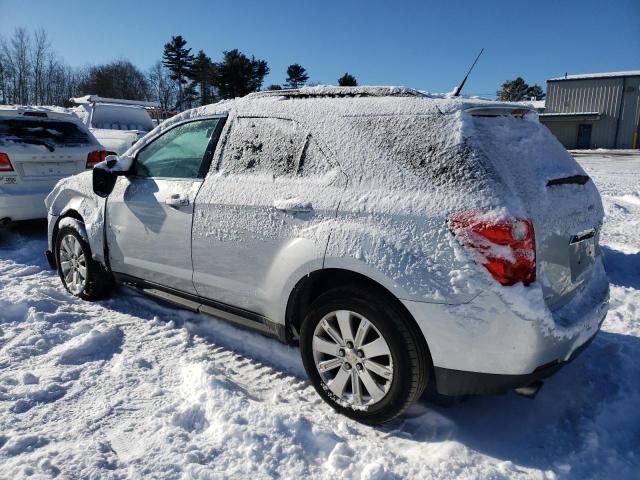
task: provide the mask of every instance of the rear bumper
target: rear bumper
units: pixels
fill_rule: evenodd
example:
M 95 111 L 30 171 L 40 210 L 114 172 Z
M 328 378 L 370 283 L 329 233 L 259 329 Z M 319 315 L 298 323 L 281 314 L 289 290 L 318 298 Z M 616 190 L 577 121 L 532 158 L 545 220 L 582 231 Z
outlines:
M 562 361 L 556 360 L 540 366 L 529 374 L 509 375 L 470 372 L 437 367 L 434 368 L 435 378 L 438 393 L 452 396 L 482 394 L 494 394 L 503 393 L 513 389 L 530 385 L 537 381 L 547 378 L 554 374 L 564 366 L 572 361 L 588 347 L 598 333 L 595 334 L 583 344 L 573 351 L 567 359 Z
M 7 193 L 0 190 L 0 219 L 6 218 L 15 221 L 38 219 L 47 217 L 47 212 L 44 200 L 50 191 L 44 191 L 20 193 L 16 192 Z
M 505 290 L 485 290 L 467 304 L 450 305 L 408 301 L 402 301 L 416 321 L 428 344 L 435 371 L 437 390 L 441 393 L 455 395 L 482 393 L 495 393 L 530 384 L 553 373 L 576 356 L 598 332 L 608 310 L 609 286 L 602 264 L 599 262 L 591 282 L 569 304 L 552 312 L 544 304 L 538 285 L 509 287 Z

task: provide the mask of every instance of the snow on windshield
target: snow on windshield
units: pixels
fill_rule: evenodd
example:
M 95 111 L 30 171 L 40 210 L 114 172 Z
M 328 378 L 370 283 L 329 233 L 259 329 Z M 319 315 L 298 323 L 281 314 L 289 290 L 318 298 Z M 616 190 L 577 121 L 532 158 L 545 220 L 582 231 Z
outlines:
M 80 127 L 75 122 L 38 118 L 13 118 L 9 119 L 0 120 L 0 145 L 5 145 L 9 143 L 14 143 L 41 145 L 50 147 L 72 145 L 91 144 L 92 140 L 88 132 Z
M 99 104 L 94 107 L 91 127 L 101 129 L 126 130 L 138 130 L 147 132 L 153 129 L 153 121 L 144 109 L 136 107 L 121 105 L 105 105 Z

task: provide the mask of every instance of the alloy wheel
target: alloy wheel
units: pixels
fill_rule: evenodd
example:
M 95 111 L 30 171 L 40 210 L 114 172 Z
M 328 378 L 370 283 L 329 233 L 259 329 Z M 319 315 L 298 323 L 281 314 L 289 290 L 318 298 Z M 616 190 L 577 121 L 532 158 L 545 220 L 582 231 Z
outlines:
M 389 346 L 379 330 L 368 320 L 358 313 L 347 310 L 337 310 L 327 314 L 318 322 L 313 335 L 312 349 L 316 368 L 322 380 L 333 394 L 343 403 L 356 407 L 370 406 L 380 402 L 389 391 L 393 378 L 393 360 Z
M 69 234 L 62 238 L 60 245 L 60 266 L 65 284 L 72 294 L 77 295 L 83 291 L 86 285 L 87 271 L 87 264 L 85 256 L 79 241 L 74 235 Z

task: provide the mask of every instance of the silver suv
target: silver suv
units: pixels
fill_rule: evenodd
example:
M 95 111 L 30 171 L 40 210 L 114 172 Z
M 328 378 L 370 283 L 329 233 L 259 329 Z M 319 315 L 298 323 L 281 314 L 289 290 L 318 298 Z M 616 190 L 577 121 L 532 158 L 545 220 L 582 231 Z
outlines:
M 513 104 L 430 97 L 404 88 L 360 87 L 317 87 L 257 94 L 188 111 L 160 125 L 120 158 L 110 157 L 90 172 L 61 181 L 46 201 L 49 212 L 49 260 L 70 293 L 92 301 L 109 293 L 116 283 L 130 285 L 158 298 L 225 319 L 300 346 L 305 369 L 320 396 L 341 413 L 366 423 L 380 423 L 396 417 L 421 396 L 428 382 L 445 395 L 490 393 L 516 389 L 533 395 L 544 378 L 575 357 L 597 333 L 608 308 L 608 284 L 597 239 L 604 215 L 598 192 L 589 177 L 531 112 Z

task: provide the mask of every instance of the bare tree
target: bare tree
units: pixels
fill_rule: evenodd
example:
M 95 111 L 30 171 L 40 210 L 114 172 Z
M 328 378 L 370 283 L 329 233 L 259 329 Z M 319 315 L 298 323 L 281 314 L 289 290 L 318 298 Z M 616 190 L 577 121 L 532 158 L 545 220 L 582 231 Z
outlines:
M 42 29 L 34 30 L 32 47 L 30 51 L 30 58 L 33 74 L 33 85 L 32 89 L 33 95 L 32 104 L 41 104 L 43 101 L 44 77 L 47 59 L 49 55 L 50 44 L 47 37 L 46 32 Z
M 31 66 L 29 53 L 31 41 L 28 31 L 24 28 L 20 27 L 15 29 L 14 33 L 8 42 L 2 42 L 3 62 L 9 73 L 11 85 L 11 96 L 14 103 L 28 104 L 29 100 L 29 83 Z
M 150 69 L 147 76 L 151 89 L 151 93 L 154 100 L 158 102 L 161 108 L 165 110 L 172 110 L 176 104 L 177 98 L 177 87 L 176 82 L 171 79 L 169 70 L 164 66 L 161 61 L 157 61 Z

